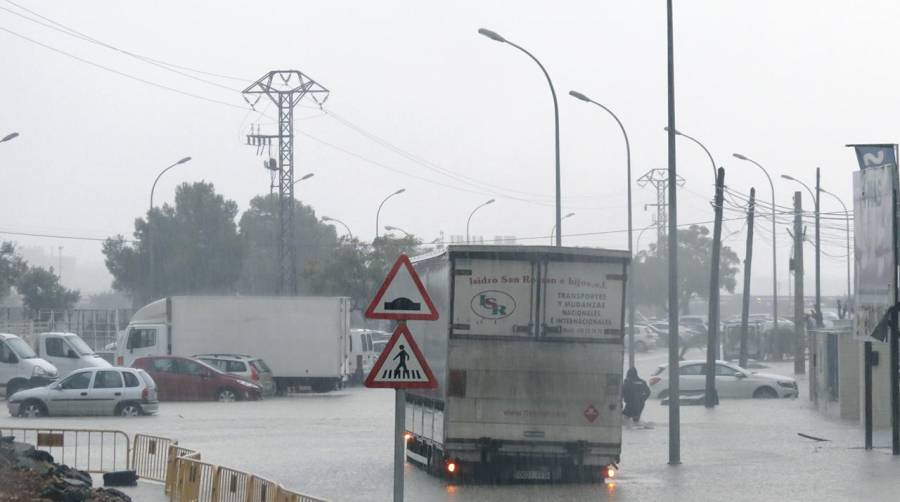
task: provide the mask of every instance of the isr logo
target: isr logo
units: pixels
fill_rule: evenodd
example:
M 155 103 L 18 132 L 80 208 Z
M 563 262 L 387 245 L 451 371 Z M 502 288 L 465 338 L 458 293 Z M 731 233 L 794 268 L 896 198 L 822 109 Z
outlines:
M 505 292 L 493 290 L 479 292 L 472 298 L 471 305 L 473 312 L 480 317 L 493 320 L 502 319 L 508 317 L 514 312 L 516 305 L 514 298 Z

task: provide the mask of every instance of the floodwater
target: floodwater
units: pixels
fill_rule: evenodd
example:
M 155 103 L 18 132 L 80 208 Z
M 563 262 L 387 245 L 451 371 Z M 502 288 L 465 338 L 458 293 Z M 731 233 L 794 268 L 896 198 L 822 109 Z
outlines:
M 825 418 L 807 405 L 805 389 L 798 400 L 725 400 L 714 411 L 699 407 L 682 407 L 681 466 L 668 466 L 667 409 L 656 401 L 649 401 L 643 417 L 653 428 L 625 430 L 620 475 L 614 485 L 453 485 L 429 476 L 411 465 L 406 466 L 406 501 L 478 501 L 687 500 L 759 501 L 764 500 L 889 500 L 895 497 L 900 464 L 884 447 L 868 453 L 862 449 L 862 431 L 857 425 Z M 392 391 L 353 388 L 337 392 L 279 398 L 258 402 L 218 403 L 162 403 L 160 416 L 127 419 L 114 417 L 21 419 L 0 417 L 0 426 L 18 426 L 120 429 L 131 434 L 140 432 L 176 438 L 181 445 L 201 452 L 204 460 L 257 474 L 299 491 L 336 501 L 378 501 L 391 500 L 393 403 Z M 664 349 L 637 356 L 642 377 L 667 358 Z M 798 432 L 824 438 L 829 442 L 816 442 L 797 436 Z M 765 371 L 790 374 L 789 363 Z M 887 435 L 879 434 L 877 446 L 887 446 Z

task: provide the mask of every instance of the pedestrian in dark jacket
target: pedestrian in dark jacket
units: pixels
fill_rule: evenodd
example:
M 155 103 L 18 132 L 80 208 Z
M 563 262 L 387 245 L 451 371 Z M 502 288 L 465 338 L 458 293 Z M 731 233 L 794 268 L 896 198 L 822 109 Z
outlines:
M 651 392 L 646 382 L 639 377 L 636 368 L 630 368 L 627 372 L 622 391 L 624 403 L 623 415 L 628 419 L 630 418 L 634 423 L 638 423 L 646 402 Z

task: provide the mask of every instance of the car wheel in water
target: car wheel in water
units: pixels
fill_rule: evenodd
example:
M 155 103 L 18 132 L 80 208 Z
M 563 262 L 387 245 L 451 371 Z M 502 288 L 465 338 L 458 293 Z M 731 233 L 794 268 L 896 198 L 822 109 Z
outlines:
M 755 390 L 753 394 L 753 398 L 760 399 L 773 399 L 778 397 L 777 392 L 770 387 L 761 387 Z
M 48 415 L 42 403 L 34 401 L 28 401 L 23 403 L 22 407 L 18 415 L 25 418 L 36 418 Z
M 237 395 L 235 391 L 229 388 L 223 388 L 218 391 L 217 396 L 217 400 L 220 402 L 233 402 L 237 400 Z
M 121 405 L 116 415 L 124 417 L 133 417 L 140 416 L 143 414 L 142 410 L 140 406 L 136 404 L 129 403 L 127 404 Z

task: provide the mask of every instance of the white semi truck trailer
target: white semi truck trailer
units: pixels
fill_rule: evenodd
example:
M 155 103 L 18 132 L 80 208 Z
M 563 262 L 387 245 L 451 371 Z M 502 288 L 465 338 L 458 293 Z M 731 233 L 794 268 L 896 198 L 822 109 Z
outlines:
M 259 297 L 237 296 L 174 296 L 154 301 L 134 313 L 123 337 L 117 342 L 116 365 L 129 366 L 137 357 L 167 355 L 191 356 L 199 354 L 235 354 L 256 356 L 264 359 L 271 369 L 279 392 L 308 387 L 317 392 L 333 390 L 348 376 L 349 297 Z
M 468 479 L 580 481 L 602 480 L 615 474 L 621 451 L 624 300 L 629 254 L 623 251 L 537 246 L 478 246 L 460 245 L 412 260 L 440 314 L 438 322 L 409 321 L 410 330 L 439 382 L 436 389 L 408 389 L 406 405 L 407 457 L 436 475 Z

